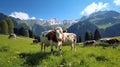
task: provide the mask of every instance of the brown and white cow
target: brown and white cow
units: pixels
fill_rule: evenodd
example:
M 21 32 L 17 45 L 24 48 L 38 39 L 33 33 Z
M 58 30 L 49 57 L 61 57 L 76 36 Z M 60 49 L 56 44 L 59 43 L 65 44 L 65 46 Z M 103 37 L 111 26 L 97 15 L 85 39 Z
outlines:
M 50 44 L 51 48 L 51 54 L 53 54 L 53 45 L 54 45 L 59 48 L 59 51 L 61 55 L 62 43 L 62 37 L 63 31 L 61 27 L 57 27 L 57 28 L 54 29 L 56 30 L 51 30 L 43 32 L 42 33 L 40 37 L 42 45 L 41 43 L 41 53 L 44 46 L 44 54 L 45 52 L 46 46 L 49 46 Z
M 96 41 L 94 40 L 88 40 L 90 41 L 85 41 L 84 44 L 84 46 L 90 46 L 95 45 Z
M 72 33 L 66 33 L 66 30 L 62 30 L 62 28 L 58 27 L 54 30 L 51 30 L 43 32 L 40 38 L 42 43 L 41 48 L 41 52 L 44 46 L 44 52 L 45 54 L 45 50 L 46 46 L 49 46 L 50 44 L 51 48 L 51 54 L 53 54 L 53 45 L 54 45 L 59 48 L 59 49 L 61 55 L 62 44 L 63 46 L 69 44 L 71 45 L 71 49 L 75 48 L 74 49 L 76 50 L 76 43 L 77 39 L 76 38 L 76 34 Z
M 34 44 L 38 43 L 38 39 L 34 39 L 33 41 L 33 45 Z
M 113 46 L 113 48 L 117 47 L 120 42 L 119 40 L 114 38 L 110 39 L 111 38 L 107 39 L 109 38 L 105 39 L 100 39 L 100 45 L 105 46 Z
M 65 45 L 71 45 L 71 51 L 73 48 L 76 52 L 76 45 L 77 39 L 76 34 L 72 33 L 68 33 L 67 32 L 63 33 L 62 43 L 63 47 Z

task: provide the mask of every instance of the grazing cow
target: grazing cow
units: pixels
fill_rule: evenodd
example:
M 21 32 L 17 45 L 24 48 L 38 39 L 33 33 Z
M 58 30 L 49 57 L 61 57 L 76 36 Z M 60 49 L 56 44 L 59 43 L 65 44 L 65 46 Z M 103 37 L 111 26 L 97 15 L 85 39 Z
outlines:
M 59 48 L 59 51 L 61 55 L 62 43 L 62 37 L 63 31 L 61 27 L 57 27 L 57 28 L 54 29 L 56 30 L 51 30 L 43 32 L 40 37 L 41 43 L 42 43 L 41 46 L 41 53 L 44 46 L 44 52 L 45 54 L 45 50 L 46 46 L 49 46 L 50 44 L 51 48 L 51 54 L 53 54 L 53 45 L 54 45 Z
M 39 40 L 35 39 L 34 38 L 33 43 L 38 43 L 38 41 Z
M 120 42 L 118 39 L 113 38 L 111 39 L 100 39 L 101 44 L 99 45 L 106 46 L 113 46 L 113 48 L 117 47 L 117 46 Z
M 106 42 L 114 47 L 112 48 L 116 48 L 118 45 L 120 41 L 119 40 L 114 38 L 115 39 L 111 39 Z
M 96 41 L 94 40 L 88 40 L 90 41 L 85 41 L 84 44 L 84 46 L 88 46 L 95 45 Z
M 107 42 L 111 39 L 109 38 L 104 38 L 99 40 L 100 42 L 100 46 L 105 46 L 103 47 L 108 46 L 109 46 L 111 45 Z
M 12 38 L 16 39 L 16 34 L 10 34 L 8 38 L 10 38 L 8 39 Z
M 63 33 L 63 34 L 62 38 L 63 36 L 62 41 L 62 43 L 63 47 L 65 45 L 71 45 L 71 51 L 73 48 L 76 52 L 76 45 L 77 39 L 76 34 L 72 33 L 65 33 L 67 32 Z

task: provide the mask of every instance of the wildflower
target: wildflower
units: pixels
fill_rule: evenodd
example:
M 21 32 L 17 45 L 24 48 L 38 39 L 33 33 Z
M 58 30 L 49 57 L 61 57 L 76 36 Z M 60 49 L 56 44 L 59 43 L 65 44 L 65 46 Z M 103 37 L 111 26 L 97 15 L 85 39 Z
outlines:
M 80 63 L 79 59 L 77 62 Z
M 8 59 L 8 64 L 10 62 Z
M 60 65 L 60 67 L 64 67 L 64 65 Z
M 70 66 L 71 66 L 71 63 L 67 64 Z
M 18 54 L 21 52 L 17 51 L 15 52 Z

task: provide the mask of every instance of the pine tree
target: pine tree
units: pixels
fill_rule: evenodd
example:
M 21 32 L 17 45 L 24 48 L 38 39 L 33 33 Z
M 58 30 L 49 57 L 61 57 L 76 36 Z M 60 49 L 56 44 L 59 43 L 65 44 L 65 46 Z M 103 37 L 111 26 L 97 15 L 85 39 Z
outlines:
M 2 33 L 1 25 L 1 21 L 0 24 L 0 33 Z
M 24 36 L 24 30 L 26 30 L 22 27 L 18 29 L 18 35 Z
M 96 40 L 98 40 L 102 37 L 101 36 L 98 30 L 96 29 L 94 35 L 94 39 Z
M 0 34 L 1 32 L 1 26 L 0 28 Z
M 7 22 L 8 26 L 8 32 L 9 34 L 14 33 L 14 26 L 13 22 L 10 18 L 6 18 L 5 21 Z
M 85 34 L 85 41 L 90 40 L 92 40 L 92 34 L 88 29 Z
M 29 33 L 28 29 L 24 29 L 24 35 L 25 37 L 29 37 Z
M 14 33 L 17 35 L 19 35 L 19 29 L 18 28 L 14 28 Z
M 8 34 L 8 25 L 6 21 L 4 19 L 1 23 L 1 33 L 4 34 Z
M 29 31 L 29 37 L 32 38 L 34 37 L 34 35 L 32 31 L 31 30 L 27 30 Z
M 94 35 L 93 37 L 92 32 L 90 32 L 91 38 L 90 40 L 93 40 L 94 39 Z
M 81 36 L 78 36 L 77 41 L 77 42 L 81 42 Z

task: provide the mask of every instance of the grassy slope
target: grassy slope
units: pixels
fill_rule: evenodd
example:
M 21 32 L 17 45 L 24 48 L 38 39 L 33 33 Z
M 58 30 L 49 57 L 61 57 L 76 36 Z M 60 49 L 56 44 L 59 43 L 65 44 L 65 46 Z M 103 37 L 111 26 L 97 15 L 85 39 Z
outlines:
M 101 29 L 105 29 L 113 25 L 111 24 L 106 24 L 102 25 L 98 25 L 98 28 Z
M 31 45 L 32 41 L 32 39 L 28 38 L 21 37 L 17 37 L 17 39 L 8 39 L 6 35 L 0 35 L 0 67 L 31 67 L 36 66 L 45 67 L 58 67 L 64 65 L 66 67 L 120 67 L 120 63 L 119 65 L 120 59 L 120 46 L 117 47 L 117 49 L 113 49 L 112 47 L 107 47 L 103 49 L 103 48 L 99 46 L 95 47 L 94 46 L 90 47 L 88 47 L 82 48 L 81 45 L 77 45 L 77 51 L 75 52 L 70 50 L 70 46 L 64 46 L 63 49 L 63 56 L 58 56 L 57 53 L 56 51 L 54 57 L 50 55 L 50 48 L 49 46 L 45 55 L 41 54 L 40 53 L 40 46 L 38 45 Z M 116 37 L 119 38 L 120 40 L 120 37 Z M 56 49 L 54 50 L 57 51 Z

